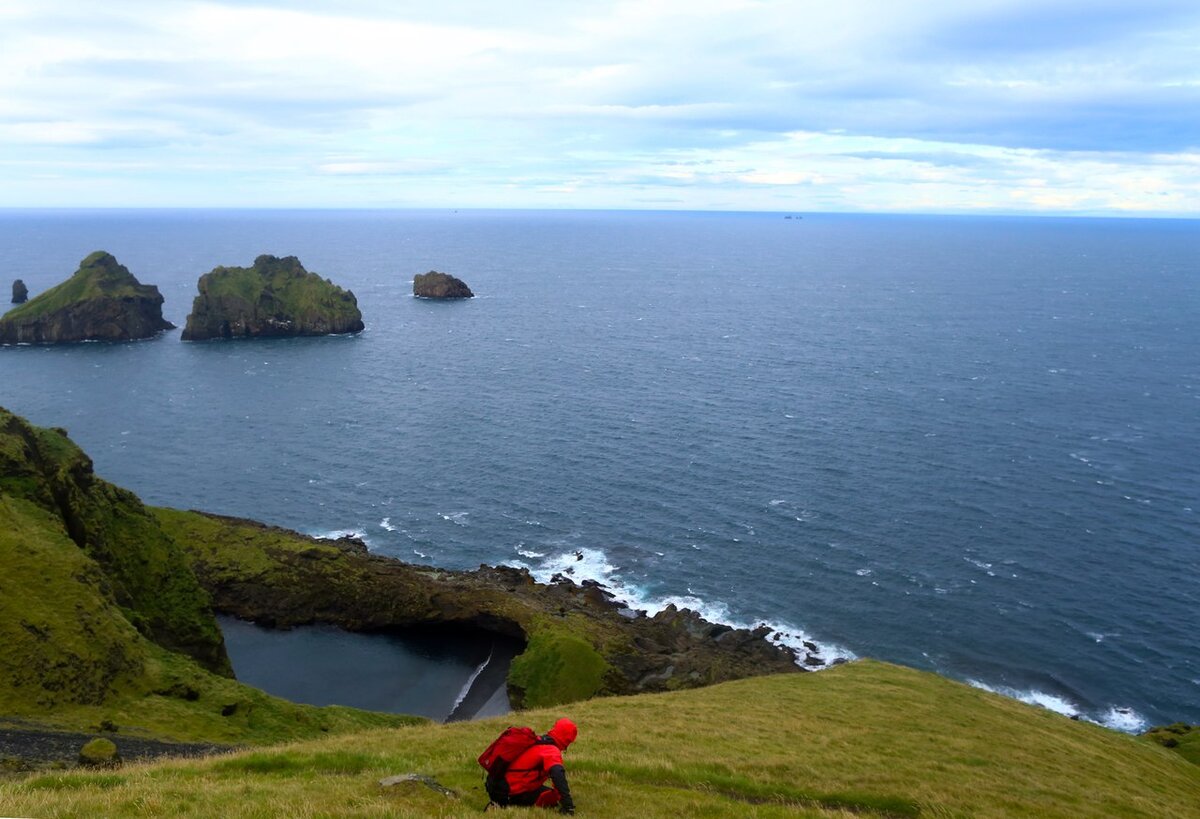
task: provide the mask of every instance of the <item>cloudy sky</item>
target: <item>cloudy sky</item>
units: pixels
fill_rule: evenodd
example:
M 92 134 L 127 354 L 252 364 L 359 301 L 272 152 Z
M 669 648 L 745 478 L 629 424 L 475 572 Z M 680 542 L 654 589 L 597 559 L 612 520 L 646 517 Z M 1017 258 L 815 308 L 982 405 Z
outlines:
M 174 2 L 170 0 L 3 0 L 0 4 L 0 207 L 89 206 L 665 208 L 729 210 L 963 212 L 1200 216 L 1200 2 L 1189 0 L 645 0 L 639 2 L 326 0 Z

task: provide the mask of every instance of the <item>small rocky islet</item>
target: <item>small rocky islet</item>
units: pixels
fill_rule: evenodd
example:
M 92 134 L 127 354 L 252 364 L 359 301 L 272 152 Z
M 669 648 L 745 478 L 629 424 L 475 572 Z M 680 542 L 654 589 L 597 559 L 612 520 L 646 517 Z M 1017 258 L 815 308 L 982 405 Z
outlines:
M 28 299 L 28 289 L 22 279 L 17 279 L 13 281 L 12 290 L 12 304 L 24 304 Z
M 155 286 L 142 284 L 108 252 L 97 251 L 83 259 L 78 269 L 69 279 L 14 308 L 0 318 L 0 344 L 46 344 L 88 341 L 125 341 L 153 337 L 162 331 L 175 328 L 162 317 L 163 297 Z M 28 296 L 24 283 L 19 280 L 13 286 L 14 303 L 17 299 L 19 283 L 21 294 Z
M 199 278 L 198 292 L 182 335 L 182 340 L 196 340 L 264 337 L 311 336 L 360 332 L 365 327 L 354 294 L 305 269 L 295 256 L 279 257 L 261 254 L 250 267 L 218 267 Z
M 429 271 L 428 273 L 416 275 L 413 280 L 413 295 L 419 298 L 434 299 L 456 299 L 473 298 L 474 294 L 465 282 L 452 275 L 436 271 Z

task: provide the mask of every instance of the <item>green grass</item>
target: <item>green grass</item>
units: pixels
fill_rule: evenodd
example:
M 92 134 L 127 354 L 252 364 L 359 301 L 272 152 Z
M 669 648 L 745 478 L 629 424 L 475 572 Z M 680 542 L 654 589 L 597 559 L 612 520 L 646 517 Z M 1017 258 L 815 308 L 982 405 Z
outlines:
M 7 312 L 0 320 L 12 320 L 29 319 L 49 314 L 81 301 L 100 297 L 115 298 L 140 295 L 138 288 L 142 287 L 134 276 L 111 255 L 103 251 L 96 251 L 82 261 L 79 268 L 70 278 Z
M 547 630 L 534 632 L 525 651 L 514 660 L 509 675 L 510 683 L 523 691 L 523 702 L 526 707 L 541 707 L 561 704 L 589 698 L 599 691 L 608 665 L 591 643 L 569 632 Z
M 118 726 L 121 734 L 228 743 L 263 743 L 383 725 L 395 726 L 423 722 L 421 718 L 373 713 L 338 707 L 319 708 L 287 702 L 206 670 L 191 659 L 155 644 L 134 628 L 108 591 L 109 584 L 101 567 L 68 537 L 58 518 L 27 500 L 0 494 L 0 642 L 0 714 L 35 721 L 47 727 L 87 731 L 107 721 Z M 236 704 L 233 715 L 224 716 L 225 707 Z
M 1194 764 L 1200 765 L 1200 725 L 1189 725 L 1185 723 L 1175 723 L 1170 725 L 1156 727 L 1147 732 L 1146 736 L 1164 747 L 1172 750 Z
M 753 678 L 697 690 L 597 700 L 478 722 L 378 730 L 217 757 L 126 766 L 118 772 L 68 773 L 0 785 L 0 814 L 49 817 L 149 815 L 255 817 L 474 816 L 486 802 L 475 757 L 503 727 L 514 722 L 545 730 L 557 716 L 570 716 L 580 727 L 580 737 L 565 756 L 579 815 L 598 817 L 851 817 L 1200 817 L 1200 769 L 1155 743 L 1075 721 L 925 673 L 864 660 L 818 674 Z M 430 775 L 460 795 L 452 800 L 418 784 L 386 792 L 376 784 L 382 777 L 409 772 Z

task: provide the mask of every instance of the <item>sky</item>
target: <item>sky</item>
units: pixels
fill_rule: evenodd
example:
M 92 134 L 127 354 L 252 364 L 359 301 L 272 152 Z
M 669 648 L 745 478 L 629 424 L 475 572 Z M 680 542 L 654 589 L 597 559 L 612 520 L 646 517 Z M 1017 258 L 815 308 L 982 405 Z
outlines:
M 332 0 L 175 2 L 171 0 L 0 0 L 0 207 L 302 207 L 593 208 L 1161 216 L 1200 217 L 1200 2 L 1196 0 L 643 0 L 637 2 Z

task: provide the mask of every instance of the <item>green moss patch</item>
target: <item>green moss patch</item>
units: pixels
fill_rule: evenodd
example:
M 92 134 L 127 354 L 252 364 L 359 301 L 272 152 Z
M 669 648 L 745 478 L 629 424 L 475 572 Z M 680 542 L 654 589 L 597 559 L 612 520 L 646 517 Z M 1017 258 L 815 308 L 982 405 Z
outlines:
M 140 284 L 134 276 L 109 253 L 102 251 L 96 251 L 83 259 L 77 271 L 68 279 L 5 313 L 2 320 L 25 320 L 45 316 L 86 300 L 100 298 L 116 299 L 138 297 L 148 288 Z
M 599 692 L 608 665 L 600 654 L 589 642 L 574 634 L 561 630 L 552 630 L 543 628 L 533 634 L 525 651 L 514 660 L 509 675 L 510 684 L 523 692 L 523 706 L 528 707 L 544 707 L 588 698 Z

